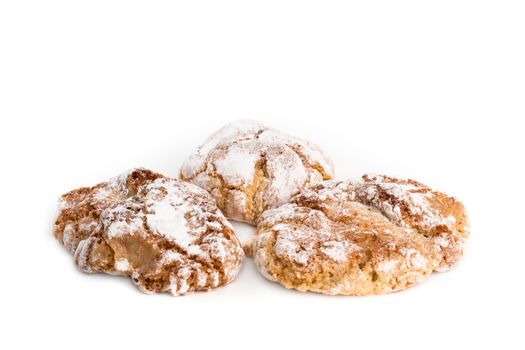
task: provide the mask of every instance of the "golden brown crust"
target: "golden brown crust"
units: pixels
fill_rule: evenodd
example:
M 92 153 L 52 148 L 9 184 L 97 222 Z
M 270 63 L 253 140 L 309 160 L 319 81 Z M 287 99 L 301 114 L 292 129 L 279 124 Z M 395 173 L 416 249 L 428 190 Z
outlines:
M 461 256 L 463 243 L 468 235 L 467 219 L 463 206 L 459 201 L 411 180 L 402 180 L 384 176 L 365 175 L 360 181 L 327 181 L 310 187 L 291 199 L 290 203 L 264 213 L 257 228 L 257 234 L 246 248 L 246 252 L 252 254 L 259 270 L 269 279 L 279 282 L 288 288 L 332 294 L 359 295 L 388 293 L 406 288 L 419 282 L 435 270 L 446 270 L 455 264 Z
M 54 235 L 74 256 L 76 265 L 84 272 L 101 272 L 130 276 L 143 292 L 169 291 L 174 295 L 181 295 L 200 290 L 206 290 L 231 282 L 237 274 L 244 256 L 240 244 L 231 226 L 217 208 L 213 199 L 203 190 L 191 184 L 168 178 L 145 169 L 135 169 L 111 180 L 92 187 L 72 191 L 61 197 L 60 213 L 55 224 Z

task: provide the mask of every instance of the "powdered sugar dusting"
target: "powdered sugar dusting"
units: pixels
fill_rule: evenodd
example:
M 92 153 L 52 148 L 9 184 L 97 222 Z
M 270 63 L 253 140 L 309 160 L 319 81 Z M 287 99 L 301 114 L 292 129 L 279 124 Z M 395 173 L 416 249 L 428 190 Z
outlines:
M 353 183 L 359 196 L 380 209 L 390 220 L 408 227 L 409 225 L 404 219 L 399 206 L 401 204 L 405 205 L 408 211 L 408 214 L 412 216 L 416 215 L 421 218 L 421 224 L 429 228 L 444 225 L 450 229 L 455 222 L 454 216 L 444 216 L 437 209 L 432 206 L 433 193 L 431 189 L 415 182 L 401 181 L 394 182 L 391 178 L 379 175 L 365 175 L 363 180 L 358 180 Z M 380 192 L 385 193 L 393 199 L 395 203 L 382 199 Z
M 422 256 L 420 252 L 414 249 L 408 248 L 403 248 L 401 251 L 402 253 L 408 260 L 413 267 L 418 269 L 422 269 L 426 268 L 429 262 L 426 258 Z
M 130 266 L 128 260 L 124 258 L 122 259 L 120 259 L 115 262 L 115 269 L 119 271 L 124 272 L 128 271 Z
M 292 228 L 287 225 L 282 224 L 274 227 L 274 230 L 279 233 L 275 244 L 275 252 L 277 256 L 290 258 L 297 263 L 303 265 L 307 264 L 309 256 L 311 255 L 311 249 L 304 249 L 308 247 L 306 247 L 299 245 L 296 238 L 300 233 L 295 232 Z
M 74 256 L 75 262 L 81 271 L 88 272 L 94 272 L 89 263 L 89 258 L 91 250 L 93 245 L 96 241 L 96 238 L 92 237 L 87 238 L 87 239 L 80 241 L 75 251 Z
M 218 158 L 215 162 L 216 171 L 222 176 L 228 185 L 241 187 L 252 183 L 256 165 L 256 163 L 260 158 L 260 154 L 257 152 L 251 152 L 241 148 L 239 145 L 234 145 L 229 148 L 229 152 L 224 154 L 224 158 Z
M 381 262 L 376 265 L 376 270 L 381 272 L 384 273 L 388 273 L 394 270 L 399 265 L 400 261 L 395 259 L 388 259 Z
M 344 181 L 327 181 L 309 186 L 299 194 L 290 199 L 290 203 L 267 211 L 260 217 L 256 238 L 249 243 L 258 271 L 271 280 L 277 280 L 287 287 L 302 290 L 311 290 L 329 294 L 378 294 L 403 289 L 418 282 L 433 271 L 439 271 L 451 265 L 461 254 L 463 237 L 455 226 L 461 226 L 466 221 L 461 204 L 456 200 L 412 180 L 402 180 L 380 176 L 364 176 L 362 180 Z M 426 225 L 432 229 L 425 230 Z
M 270 225 L 272 231 L 276 233 L 275 254 L 280 257 L 290 259 L 301 265 L 306 265 L 312 257 L 319 252 L 335 262 L 343 262 L 347 260 L 350 254 L 361 249 L 359 246 L 344 238 L 344 234 L 323 229 L 329 229 L 326 218 L 322 213 L 312 210 L 307 213 L 300 214 L 305 218 L 301 222 L 306 226 L 295 225 L 284 223 Z M 258 234 L 256 245 L 263 245 L 265 240 L 270 239 L 271 236 L 269 232 L 261 231 Z M 284 213 L 289 215 L 294 205 L 286 205 L 273 210 L 277 214 L 283 207 Z M 267 214 L 265 223 L 269 224 L 274 222 L 271 214 Z M 322 231 L 315 231 L 319 229 Z
M 179 253 L 175 251 L 171 250 L 166 250 L 168 251 L 163 252 L 162 256 L 160 260 L 160 265 L 167 265 L 173 262 L 182 262 L 183 260 L 183 256 Z
M 206 285 L 207 279 L 207 274 L 201 271 L 198 271 L 197 276 L 198 274 L 197 281 L 197 285 L 200 287 L 204 287 Z
M 354 251 L 359 250 L 360 247 L 348 241 L 327 241 L 322 243 L 321 244 L 320 251 L 327 256 L 335 261 L 339 262 L 343 262 L 348 259 L 348 255 Z
M 219 282 L 219 273 L 217 271 L 213 271 L 211 274 L 211 283 L 212 287 L 214 287 L 218 286 Z
M 439 247 L 443 247 L 445 248 L 449 246 L 449 241 L 445 238 L 442 236 L 437 236 L 432 238 L 433 242 L 439 246 Z
M 71 224 L 67 224 L 64 228 L 63 233 L 63 238 L 62 236 L 63 243 L 67 250 L 71 252 L 73 254 L 76 248 L 75 242 L 73 237 L 74 233 L 74 230 L 72 225 Z
M 306 141 L 283 134 L 253 121 L 242 120 L 227 125 L 214 134 L 192 155 L 186 160 L 181 169 L 181 177 L 206 189 L 217 199 L 221 197 L 229 198 L 222 209 L 229 218 L 253 223 L 264 209 L 276 207 L 286 202 L 305 185 L 323 180 L 323 176 L 333 177 L 333 164 L 320 148 Z M 254 183 L 256 170 L 267 180 L 267 185 L 256 189 L 256 193 L 245 193 Z M 260 198 L 263 203 L 256 208 L 257 212 L 249 212 L 248 205 L 255 198 Z M 222 188 L 219 192 L 218 187 Z
M 152 231 L 164 237 L 177 243 L 181 247 L 186 248 L 191 245 L 198 236 L 193 235 L 188 228 L 185 216 L 186 208 L 178 206 L 178 207 L 172 205 L 167 199 L 151 203 L 149 209 L 153 213 L 146 215 L 147 225 Z
M 95 192 L 94 197 L 95 199 L 100 200 L 106 199 L 112 192 L 106 187 L 103 187 L 99 189 L 99 190 Z
M 71 222 L 62 226 L 60 240 L 75 253 L 75 260 L 80 269 L 87 272 L 101 271 L 113 274 L 120 273 L 130 275 L 143 292 L 169 291 L 174 295 L 188 294 L 195 290 L 209 289 L 229 282 L 235 278 L 244 255 L 240 243 L 233 233 L 233 229 L 217 207 L 209 194 L 197 186 L 174 179 L 170 179 L 144 169 L 136 169 L 91 188 L 83 188 L 80 192 L 81 200 L 72 197 L 75 193 L 68 194 L 67 209 L 72 218 L 81 217 L 80 223 Z M 74 212 L 78 203 L 89 210 L 95 208 L 101 211 L 97 219 L 97 212 L 84 211 L 86 218 Z M 169 274 L 169 285 L 163 285 L 167 279 L 161 274 Z M 89 236 L 79 242 L 77 237 Z
M 203 145 L 199 147 L 198 152 L 201 155 L 206 156 L 218 146 L 227 141 L 232 141 L 248 137 L 265 129 L 265 127 L 260 123 L 253 120 L 243 119 L 231 123 L 225 126 L 208 138 Z
M 267 156 L 266 169 L 272 180 L 269 187 L 268 192 L 273 197 L 272 207 L 280 205 L 288 201 L 290 197 L 294 194 L 305 184 L 308 179 L 308 174 L 307 170 L 303 165 L 301 158 L 293 151 L 289 148 L 285 147 L 272 147 L 267 150 Z
M 143 222 L 141 218 L 135 217 L 130 218 L 122 217 L 118 217 L 118 213 L 123 209 L 118 206 L 116 208 L 103 213 L 102 217 L 102 221 L 106 227 L 106 232 L 109 238 L 113 238 L 118 237 L 124 235 L 132 235 L 143 227 Z M 112 220 L 108 218 L 113 217 Z

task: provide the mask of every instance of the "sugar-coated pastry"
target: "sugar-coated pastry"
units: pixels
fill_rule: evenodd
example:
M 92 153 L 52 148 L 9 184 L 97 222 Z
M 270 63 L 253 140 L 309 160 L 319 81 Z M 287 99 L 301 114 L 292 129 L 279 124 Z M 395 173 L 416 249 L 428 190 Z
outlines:
M 209 137 L 183 164 L 180 173 L 182 179 L 193 183 L 209 191 L 216 200 L 219 207 L 228 218 L 255 224 L 262 212 L 285 203 L 307 185 L 334 178 L 333 162 L 319 147 L 305 140 L 290 136 L 251 120 L 241 120 L 227 125 Z
M 194 291 L 207 290 L 229 283 L 236 277 L 244 256 L 241 245 L 232 227 L 217 207 L 214 200 L 207 192 L 192 184 L 164 176 L 140 167 L 92 187 L 79 188 L 60 197 L 60 211 L 54 227 L 54 236 L 73 254 L 76 265 L 83 272 L 100 272 L 129 276 L 142 292 L 169 292 L 174 295 L 184 295 Z
M 467 215 L 461 202 L 413 180 L 403 180 L 385 176 L 364 175 L 362 179 L 350 181 L 327 181 L 310 186 L 292 198 L 289 203 L 263 213 L 258 224 L 257 233 L 244 249 L 253 256 L 257 269 L 268 279 L 279 282 L 288 288 L 331 294 L 356 295 L 382 294 L 401 290 L 418 283 L 433 271 L 443 271 L 449 269 L 457 263 L 463 252 L 463 244 L 469 235 Z

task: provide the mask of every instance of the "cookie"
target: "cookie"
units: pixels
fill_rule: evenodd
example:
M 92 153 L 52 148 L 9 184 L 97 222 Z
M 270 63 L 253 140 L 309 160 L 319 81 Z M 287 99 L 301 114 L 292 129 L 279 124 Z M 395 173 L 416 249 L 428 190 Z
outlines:
M 257 233 L 246 247 L 246 251 L 253 256 L 257 268 L 268 279 L 279 282 L 288 288 L 327 294 L 358 295 L 382 294 L 401 290 L 418 283 L 434 271 L 447 270 L 456 264 L 462 255 L 463 245 L 469 234 L 467 217 L 463 205 L 455 199 L 412 180 L 403 180 L 385 176 L 364 175 L 361 180 L 347 181 L 326 181 L 309 187 L 291 199 L 290 203 L 262 213 L 257 229 Z
M 317 146 L 307 141 L 284 134 L 276 130 L 268 128 L 257 122 L 248 120 L 241 120 L 227 125 L 209 137 L 182 165 L 180 173 L 181 179 L 191 182 L 209 191 L 217 201 L 219 207 L 229 219 L 255 224 L 262 212 L 285 203 L 307 185 L 330 179 L 334 176 L 333 164 L 329 157 Z
M 54 236 L 72 254 L 79 269 L 84 272 L 102 272 L 111 274 L 129 276 L 141 291 L 150 293 L 157 292 L 169 292 L 174 295 L 182 295 L 197 291 L 208 290 L 231 282 L 237 275 L 244 257 L 241 245 L 231 225 L 217 207 L 214 200 L 207 192 L 196 186 L 176 179 L 169 178 L 146 169 L 134 169 L 110 180 L 91 187 L 78 188 L 60 197 L 59 214 L 54 227 Z

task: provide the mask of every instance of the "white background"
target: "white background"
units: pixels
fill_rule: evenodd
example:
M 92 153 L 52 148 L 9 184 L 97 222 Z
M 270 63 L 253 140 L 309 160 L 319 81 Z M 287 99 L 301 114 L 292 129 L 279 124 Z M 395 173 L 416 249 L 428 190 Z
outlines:
M 362 1 L 358 2 L 218 1 L 4 1 L 0 2 L 1 235 L 0 342 L 1 349 L 209 348 L 282 349 L 314 348 L 331 349 L 398 348 L 409 349 L 524 348 L 524 286 L 523 167 L 525 100 L 525 14 L 523 1 Z M 463 199 L 471 218 L 471 236 L 462 263 L 450 272 L 432 275 L 425 283 L 400 293 L 374 297 L 334 297 L 290 291 L 261 277 L 247 258 L 237 279 L 227 287 L 183 297 L 141 294 L 127 278 L 78 273 L 68 253 L 51 236 L 57 196 L 78 186 L 93 185 L 134 166 L 145 166 L 175 177 L 182 162 L 206 136 L 224 124 L 238 118 L 251 118 L 322 145 L 334 158 L 338 179 L 374 172 L 413 178 Z M 236 225 L 243 240 L 253 232 L 249 226 Z

